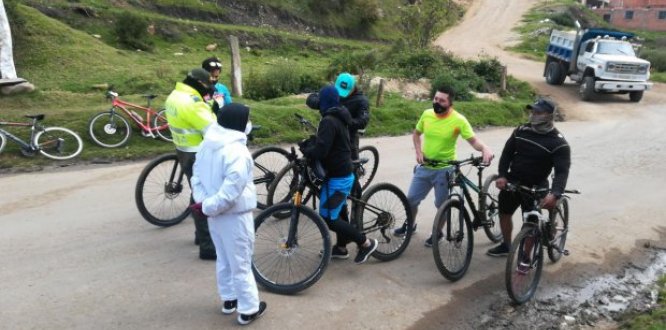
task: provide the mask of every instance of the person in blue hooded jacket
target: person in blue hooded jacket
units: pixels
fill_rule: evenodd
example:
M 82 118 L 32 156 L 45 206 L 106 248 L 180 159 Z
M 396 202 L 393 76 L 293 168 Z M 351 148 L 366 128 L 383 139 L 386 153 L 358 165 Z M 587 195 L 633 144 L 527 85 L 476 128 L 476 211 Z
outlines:
M 218 81 L 222 68 L 222 62 L 216 57 L 211 57 L 206 59 L 202 63 L 202 68 L 210 73 L 210 82 L 212 85 L 209 95 L 204 96 L 207 102 L 211 102 L 211 106 L 214 113 L 217 113 L 224 105 L 232 103 L 231 93 L 226 86 Z
M 249 108 L 241 104 L 230 103 L 224 106 L 217 115 L 217 123 L 210 126 L 205 135 L 193 167 L 192 188 L 195 203 L 192 207 L 194 212 L 208 216 L 208 224 L 217 255 L 216 272 L 218 292 L 223 303 L 222 312 L 228 314 L 238 311 L 238 323 L 242 325 L 248 324 L 263 314 L 266 308 L 266 303 L 259 300 L 257 286 L 251 267 L 255 236 L 252 210 L 256 207 L 256 192 L 253 180 L 253 159 L 246 145 L 247 135 L 252 127 L 249 117 Z
M 340 218 L 341 209 L 346 208 L 346 199 L 352 189 L 354 178 L 351 154 L 351 145 L 348 127 L 352 121 L 350 113 L 345 107 L 341 106 L 338 91 L 334 86 L 325 86 L 319 93 L 319 108 L 322 118 L 319 124 L 314 143 L 302 146 L 302 153 L 311 160 L 320 161 L 326 172 L 326 179 L 321 187 L 319 213 L 326 222 L 329 228 L 337 234 L 337 241 L 332 250 L 332 258 L 346 259 L 349 255 L 346 246 L 349 242 L 355 242 L 359 248 L 355 261 L 358 264 L 364 263 L 376 249 L 379 243 L 374 239 L 370 239 L 349 223 Z

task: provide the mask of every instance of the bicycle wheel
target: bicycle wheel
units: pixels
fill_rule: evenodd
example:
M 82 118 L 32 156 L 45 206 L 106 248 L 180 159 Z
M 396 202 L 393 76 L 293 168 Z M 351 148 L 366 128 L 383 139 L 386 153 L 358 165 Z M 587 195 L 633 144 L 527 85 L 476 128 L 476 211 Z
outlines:
M 568 202 L 566 198 L 561 198 L 556 207 L 550 211 L 549 218 L 550 216 L 550 245 L 547 249 L 549 258 L 553 263 L 558 262 L 562 255 L 560 251 L 564 251 L 567 235 L 568 234 L 569 212 Z
M 152 127 L 157 129 L 155 132 L 159 138 L 165 141 L 169 142 L 173 141 L 172 135 L 170 130 L 168 124 L 166 117 L 166 109 L 163 109 L 158 112 L 156 116 L 152 118 Z
M 74 132 L 66 128 L 56 127 L 48 127 L 37 133 L 34 138 L 34 143 L 42 155 L 55 160 L 64 160 L 73 158 L 80 154 L 83 147 L 83 143 L 80 137 Z
M 505 282 L 508 293 L 511 299 L 516 303 L 521 304 L 529 300 L 534 295 L 540 279 L 543 266 L 543 252 L 538 229 L 532 225 L 524 225 L 520 232 L 515 238 L 512 244 L 510 252 L 508 256 L 505 273 Z
M 368 162 L 364 164 L 363 169 L 359 175 L 358 179 L 361 186 L 362 190 L 366 189 L 374 178 L 378 169 L 379 161 L 379 153 L 377 149 L 373 146 L 364 146 L 359 149 L 359 159 L 368 159 Z
M 363 194 L 359 205 L 354 216 L 354 220 L 357 227 L 369 238 L 377 239 L 379 243 L 378 247 L 372 256 L 383 261 L 389 261 L 394 259 L 401 255 L 406 249 L 411 239 L 411 232 L 409 232 L 401 237 L 397 237 L 391 234 L 394 228 L 406 222 L 408 230 L 412 230 L 414 221 L 407 198 L 399 188 L 389 183 L 379 183 L 368 188 Z
M 450 281 L 456 281 L 462 278 L 470 265 L 473 252 L 473 235 L 471 222 L 468 214 L 458 199 L 448 199 L 445 203 L 440 206 L 437 213 L 433 224 L 432 241 L 438 243 L 432 245 L 434 259 L 437 267 L 441 274 Z
M 498 175 L 494 174 L 487 178 L 483 185 L 482 190 L 484 197 L 479 207 L 479 212 L 482 216 L 482 220 L 486 222 L 483 227 L 486 235 L 492 242 L 497 243 L 503 240 L 500 224 L 499 217 L 498 198 L 500 190 L 495 185 Z
M 97 114 L 90 119 L 88 126 L 88 132 L 92 140 L 97 144 L 103 147 L 112 148 L 123 146 L 128 142 L 132 132 L 129 122 L 124 117 L 117 113 L 110 111 L 106 111 Z
M 254 182 L 257 194 L 257 207 L 260 209 L 264 209 L 272 204 L 267 202 L 268 189 L 278 173 L 278 172 L 289 164 L 288 153 L 285 149 L 277 147 L 270 146 L 259 149 L 252 154 L 254 162 L 254 167 L 253 172 Z
M 138 210 L 145 220 L 152 224 L 163 227 L 172 226 L 181 222 L 191 213 L 189 208 L 191 193 L 187 178 L 180 165 L 176 154 L 168 154 L 159 157 L 147 164 L 139 176 L 135 190 L 135 200 Z
M 292 294 L 302 291 L 316 283 L 322 276 L 327 267 L 330 260 L 331 251 L 329 231 L 325 223 L 312 209 L 303 206 L 296 208 L 297 214 L 292 214 L 293 204 L 289 203 L 274 204 L 260 213 L 255 219 L 255 240 L 252 267 L 256 280 L 269 291 L 280 294 Z M 294 247 L 288 248 L 286 244 L 290 225 L 292 221 L 297 221 L 296 233 L 297 241 Z M 280 213 L 287 211 L 292 215 L 291 219 L 281 220 L 273 216 L 276 212 Z
M 4 134 L 0 132 L 0 152 L 1 154 L 5 147 L 6 146 L 7 140 Z

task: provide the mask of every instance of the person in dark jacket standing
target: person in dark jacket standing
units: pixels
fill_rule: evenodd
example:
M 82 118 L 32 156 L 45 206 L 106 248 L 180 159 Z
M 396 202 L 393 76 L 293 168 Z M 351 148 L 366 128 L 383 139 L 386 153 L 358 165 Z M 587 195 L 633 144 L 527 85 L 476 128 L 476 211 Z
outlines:
M 507 141 L 503 150 L 498 167 L 499 176 L 495 185 L 502 190 L 499 195 L 500 225 L 504 240 L 501 244 L 487 251 L 488 256 L 507 256 L 511 245 L 512 225 L 512 215 L 520 205 L 523 210 L 532 208 L 533 200 L 519 193 L 504 190 L 508 182 L 516 183 L 522 185 L 548 187 L 548 176 L 554 169 L 554 176 L 550 191 L 541 202 L 541 206 L 546 209 L 552 209 L 564 192 L 568 177 L 571 161 L 570 157 L 571 153 L 570 147 L 564 137 L 554 126 L 554 120 L 555 104 L 545 99 L 541 99 L 526 108 L 530 111 L 529 123 L 520 126 L 515 130 Z
M 354 262 L 358 264 L 364 263 L 372 252 L 376 250 L 378 243 L 376 239 L 369 239 L 357 229 L 347 222 L 339 219 L 341 210 L 346 207 L 346 199 L 352 188 L 354 179 L 348 126 L 352 120 L 348 110 L 340 105 L 339 96 L 335 86 L 326 86 L 319 92 L 319 108 L 322 116 L 314 142 L 301 145 L 301 152 L 312 161 L 320 161 L 326 172 L 326 179 L 321 187 L 319 213 L 326 222 L 329 228 L 337 234 L 337 243 L 333 248 L 332 257 L 344 259 L 348 257 L 346 246 L 349 242 L 355 242 L 358 246 L 358 252 Z
M 340 104 L 348 109 L 352 119 L 348 126 L 351 145 L 352 159 L 359 159 L 359 130 L 365 129 L 369 122 L 370 117 L 369 108 L 369 102 L 367 96 L 360 91 L 357 86 L 355 77 L 349 73 L 343 72 L 336 77 L 335 87 L 340 97 Z M 313 109 L 319 109 L 319 94 L 313 93 L 307 97 L 306 104 Z

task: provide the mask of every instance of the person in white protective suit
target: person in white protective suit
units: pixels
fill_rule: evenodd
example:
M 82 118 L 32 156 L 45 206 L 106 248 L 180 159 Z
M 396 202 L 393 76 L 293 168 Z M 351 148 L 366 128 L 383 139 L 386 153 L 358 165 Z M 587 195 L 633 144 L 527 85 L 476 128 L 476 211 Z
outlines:
M 194 212 L 201 212 L 208 217 L 208 224 L 217 255 L 216 272 L 218 292 L 223 303 L 222 313 L 231 314 L 237 310 L 239 324 L 247 325 L 262 315 L 266 308 L 266 303 L 259 300 L 257 286 L 251 267 L 255 236 L 252 210 L 256 207 L 256 193 L 252 175 L 253 171 L 253 160 L 246 145 L 247 137 L 252 126 L 249 120 L 249 108 L 243 104 L 232 103 L 224 106 L 217 114 L 217 125 L 212 125 L 206 130 L 202 144 L 193 167 L 192 186 L 195 203 L 191 206 Z

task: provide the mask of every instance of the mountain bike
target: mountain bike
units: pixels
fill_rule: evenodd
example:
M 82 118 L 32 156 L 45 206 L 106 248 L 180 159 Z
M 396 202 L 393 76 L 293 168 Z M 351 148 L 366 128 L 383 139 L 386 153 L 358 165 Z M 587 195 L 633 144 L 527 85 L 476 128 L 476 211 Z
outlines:
M 73 158 L 80 154 L 83 147 L 83 143 L 80 137 L 74 132 L 66 128 L 60 127 L 48 127 L 42 126 L 39 122 L 46 117 L 42 114 L 36 115 L 25 115 L 25 117 L 31 119 L 30 123 L 20 122 L 12 122 L 0 121 L 0 126 L 19 127 L 29 127 L 31 131 L 29 140 L 25 141 L 0 127 L 0 153 L 5 149 L 8 140 L 13 142 L 19 146 L 22 155 L 27 156 L 34 156 L 37 152 L 53 160 L 65 160 Z
M 549 192 L 548 188 L 528 187 L 509 183 L 506 188 L 511 191 L 518 191 L 533 200 L 532 210 L 523 210 L 523 225 L 517 236 L 513 239 L 506 266 L 505 275 L 505 282 L 508 294 L 515 303 L 521 304 L 532 298 L 536 291 L 543 269 L 544 254 L 543 250 L 546 249 L 550 260 L 554 263 L 560 260 L 562 255 L 569 255 L 569 251 L 564 248 L 569 228 L 569 215 L 568 194 L 580 194 L 579 190 L 566 190 L 553 209 L 548 211 L 548 216 L 542 212 L 539 200 Z
M 268 190 L 266 201 L 267 206 L 279 203 L 286 202 L 293 194 L 297 187 L 294 179 L 294 175 L 296 171 L 296 164 L 290 163 L 287 167 L 283 167 L 275 176 L 273 183 L 275 187 Z M 362 190 L 367 188 L 376 175 L 379 163 L 379 151 L 373 146 L 364 146 L 359 148 L 359 159 L 364 159 L 363 166 L 356 166 L 356 173 Z M 297 113 L 295 115 L 300 124 L 308 128 L 311 132 L 316 132 L 317 128 L 309 121 Z M 304 202 L 307 203 L 311 195 L 305 194 Z M 360 129 L 359 133 L 363 133 Z
M 498 199 L 499 191 L 494 185 L 498 175 L 492 175 L 483 182 L 483 171 L 487 165 L 482 162 L 482 157 L 472 157 L 467 159 L 450 161 L 446 163 L 454 167 L 449 177 L 449 195 L 447 200 L 439 207 L 433 224 L 432 241 L 437 243 L 432 245 L 435 264 L 442 275 L 450 281 L 456 281 L 463 277 L 470 265 L 473 252 L 474 242 L 473 231 L 483 228 L 486 235 L 492 242 L 501 242 L 502 236 L 499 221 Z M 477 168 L 478 184 L 473 182 L 463 174 L 461 168 L 469 164 Z M 476 192 L 478 196 L 478 210 L 475 204 L 470 190 Z M 473 218 L 470 220 L 470 212 Z
M 255 217 L 255 246 L 252 266 L 256 281 L 270 291 L 281 294 L 293 294 L 306 289 L 314 284 L 320 279 L 327 267 L 331 254 L 330 236 L 326 223 L 314 209 L 306 206 L 302 201 L 307 188 L 314 197 L 318 196 L 319 186 L 305 157 L 298 158 L 292 146 L 290 157 L 295 168 L 294 177 L 296 188 L 291 201 L 270 206 Z M 378 239 L 379 246 L 372 256 L 383 261 L 393 260 L 402 254 L 408 246 L 411 235 L 398 238 L 392 236 L 392 230 L 397 224 L 408 223 L 411 229 L 414 223 L 406 196 L 398 187 L 388 183 L 375 184 L 363 191 L 356 176 L 355 181 L 348 199 L 351 203 L 350 222 L 370 239 Z M 358 160 L 356 164 L 361 164 L 364 160 Z
M 132 133 L 129 121 L 125 116 L 134 122 L 141 131 L 142 135 L 146 137 L 159 138 L 165 141 L 171 142 L 172 138 L 166 117 L 166 109 L 162 109 L 158 111 L 151 108 L 151 101 L 158 95 L 143 95 L 147 100 L 147 106 L 143 107 L 120 99 L 118 93 L 109 90 L 106 94 L 107 98 L 112 101 L 112 106 L 109 110 L 98 113 L 91 117 L 88 124 L 88 131 L 89 135 L 94 142 L 100 146 L 108 148 L 114 148 L 123 146 L 127 143 Z M 138 110 L 145 112 L 145 118 L 135 111 Z
M 140 213 L 145 220 L 154 225 L 165 227 L 176 225 L 184 220 L 190 214 L 189 210 L 191 190 L 184 171 L 180 165 L 176 154 L 172 153 L 160 156 L 147 164 L 139 175 L 135 189 L 135 202 Z M 259 149 L 252 154 L 254 161 L 253 178 L 257 191 L 258 209 L 266 208 L 265 199 L 267 188 L 275 178 L 277 172 L 289 162 L 286 150 L 276 147 L 270 146 Z M 255 126 L 252 130 L 256 130 L 259 126 Z M 251 134 L 247 139 L 252 139 Z

